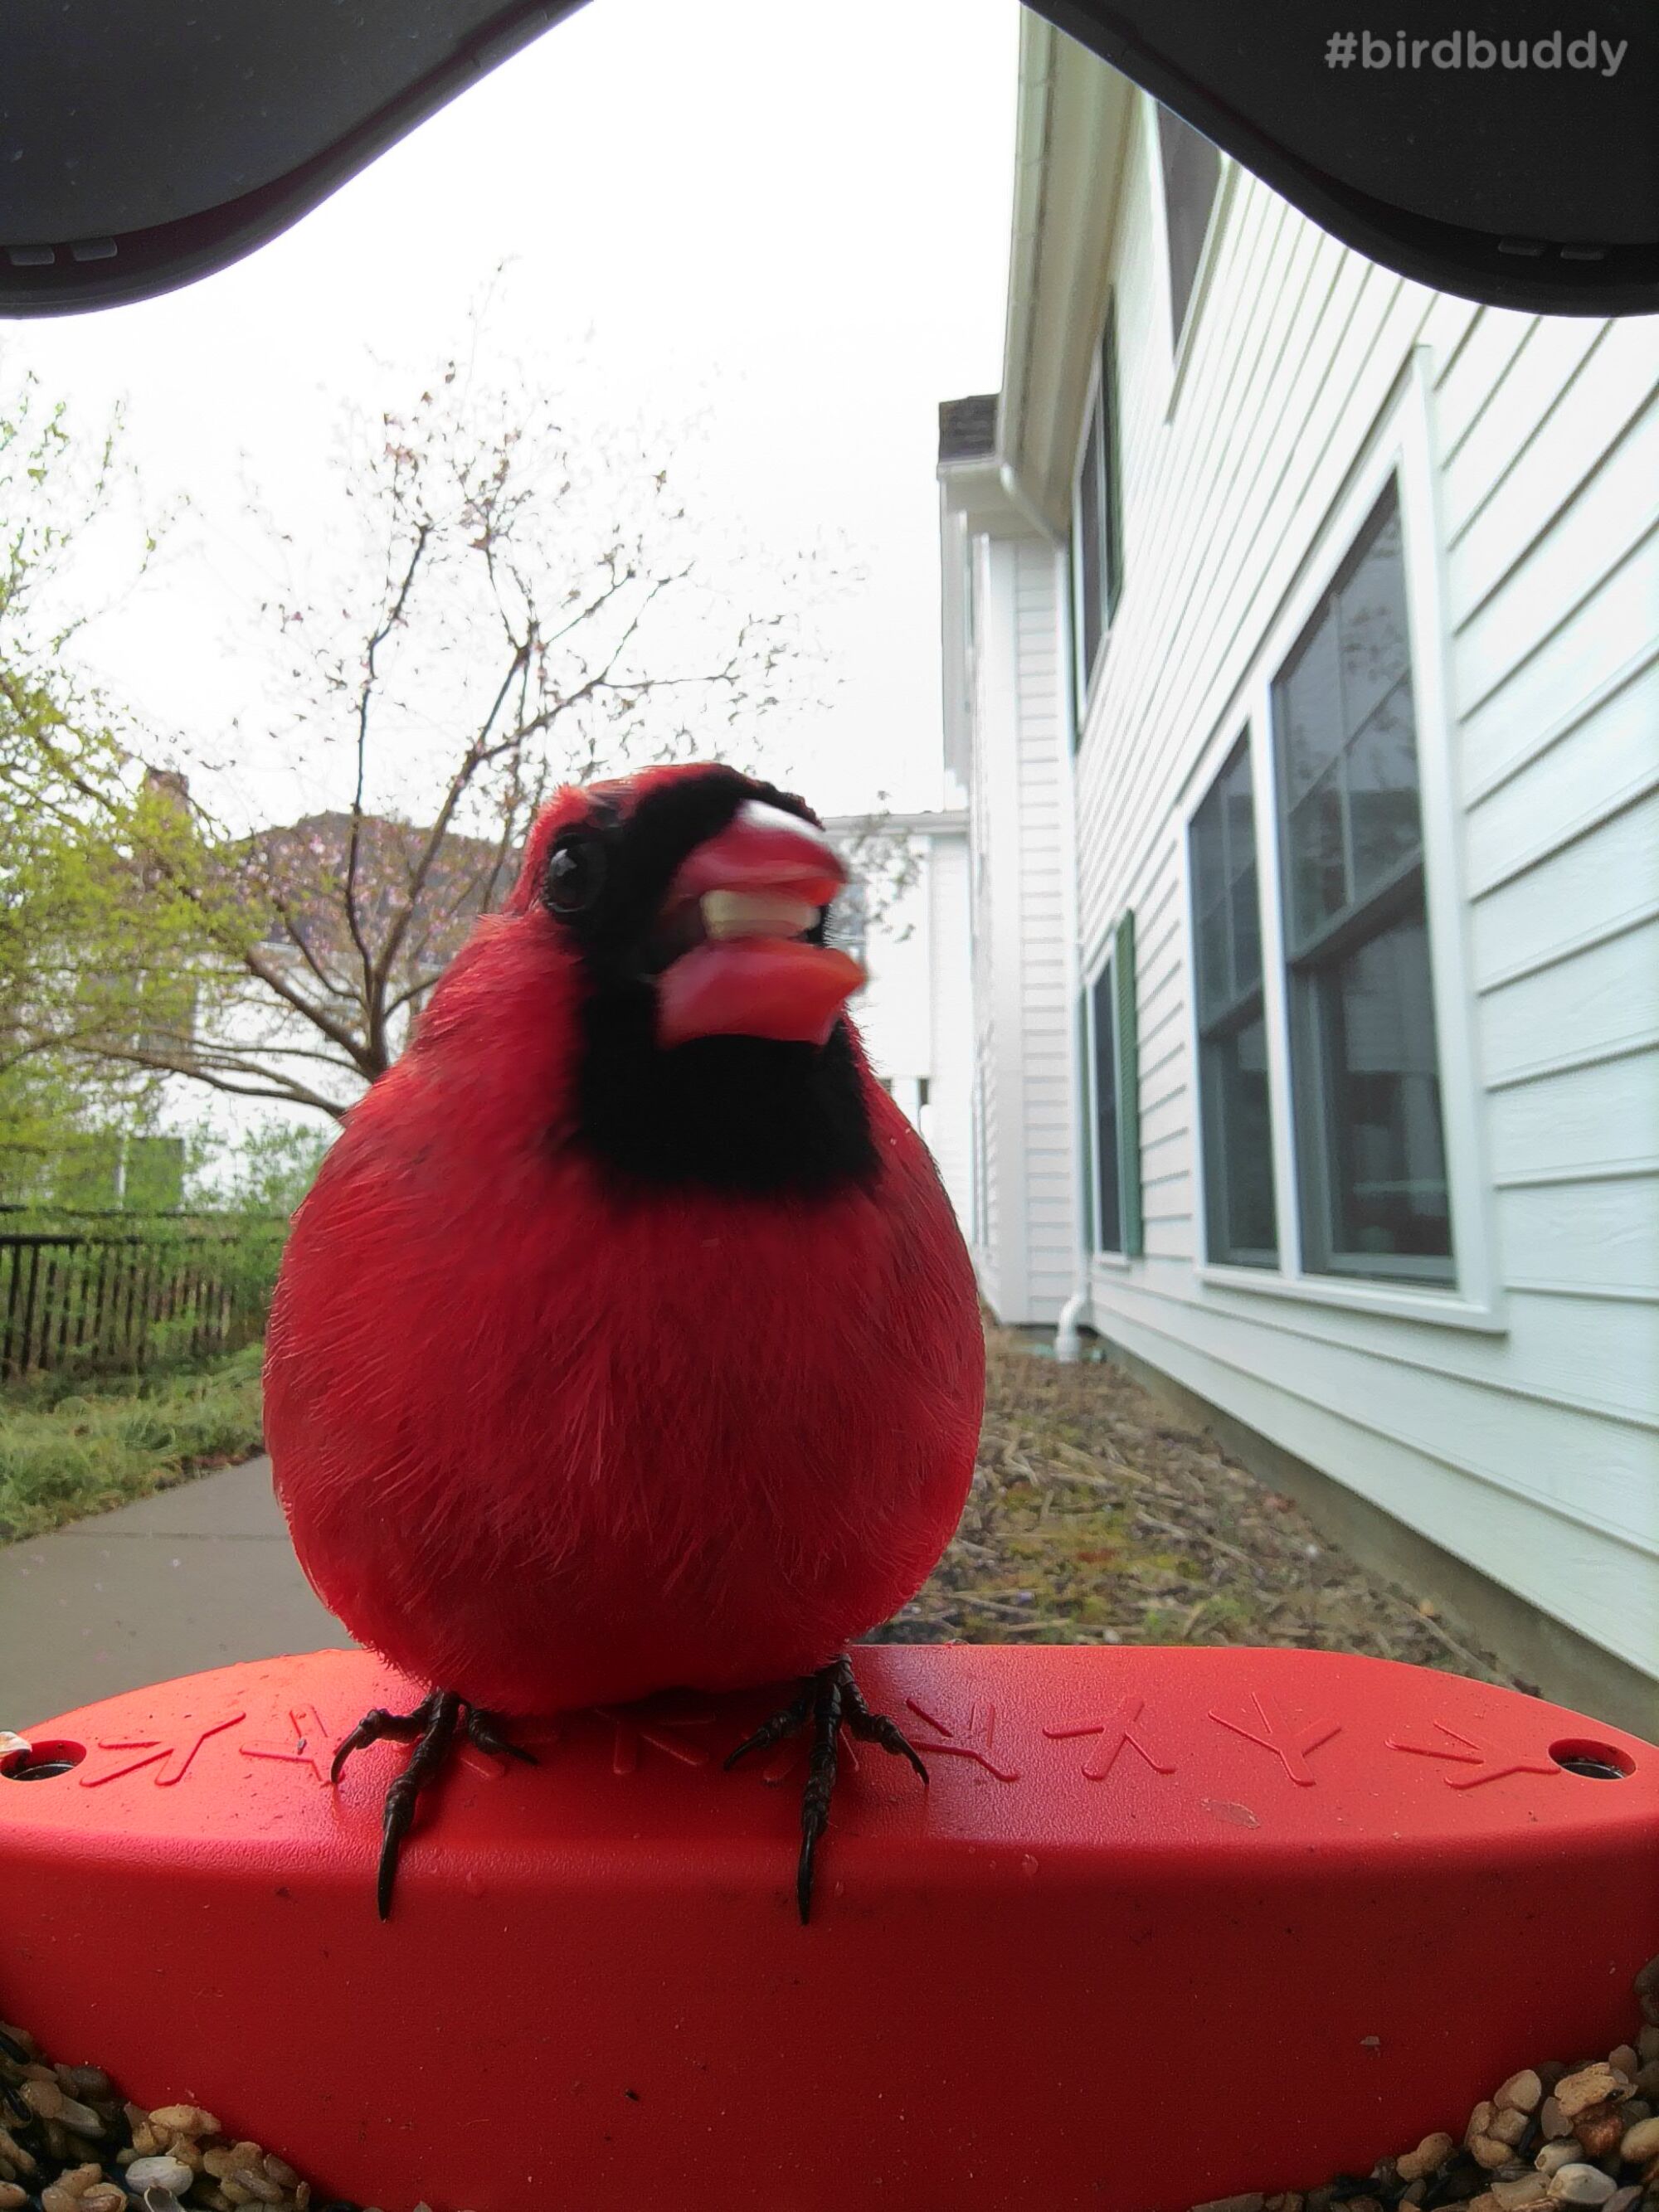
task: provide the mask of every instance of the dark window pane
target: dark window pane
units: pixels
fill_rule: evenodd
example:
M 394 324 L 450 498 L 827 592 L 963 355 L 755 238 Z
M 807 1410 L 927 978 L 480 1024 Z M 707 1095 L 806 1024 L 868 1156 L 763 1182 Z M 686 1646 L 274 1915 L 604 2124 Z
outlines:
M 1160 106 L 1158 118 L 1169 245 L 1173 333 L 1177 342 L 1183 328 L 1220 173 L 1219 156 L 1214 146 L 1184 121 Z
M 1397 495 L 1391 485 L 1362 544 L 1365 549 L 1337 596 L 1345 733 L 1351 738 L 1385 695 L 1409 673 L 1410 660 L 1401 527 Z
M 1271 1266 L 1277 1261 L 1277 1243 L 1265 1025 L 1260 1015 L 1230 1033 L 1207 1041 L 1203 1052 L 1201 1108 L 1205 1131 L 1208 1253 L 1212 1261 Z
M 1291 881 L 1292 935 L 1299 946 L 1347 904 L 1344 858 L 1340 768 L 1333 767 L 1291 812 L 1288 833 L 1288 859 Z
M 1200 1020 L 1204 1024 L 1228 1012 L 1259 981 L 1261 961 L 1255 881 L 1255 854 L 1250 760 L 1247 732 L 1218 775 L 1213 786 L 1190 820 L 1189 848 Z
M 1225 863 L 1228 878 L 1236 878 L 1246 867 L 1255 864 L 1253 789 L 1248 750 L 1237 754 L 1219 781 L 1225 841 Z
M 1356 898 L 1362 896 L 1419 848 L 1421 836 L 1413 720 L 1409 681 L 1403 681 L 1383 698 L 1348 750 L 1346 774 Z
M 1236 877 L 1230 895 L 1233 969 L 1233 993 L 1237 998 L 1255 988 L 1261 981 L 1261 962 L 1256 872 L 1254 865 Z
M 1082 681 L 1085 688 L 1091 675 L 1102 631 L 1103 585 L 1100 491 L 1101 439 L 1099 417 L 1097 410 L 1087 439 L 1079 481 L 1076 557 L 1079 563 L 1079 589 L 1083 646 Z
M 1227 881 L 1223 837 L 1222 804 L 1223 777 L 1219 779 L 1193 816 L 1190 836 L 1190 859 L 1194 905 L 1200 910 L 1210 908 L 1221 899 Z
M 1227 1010 L 1233 996 L 1228 962 L 1228 922 L 1227 906 L 1224 898 L 1197 919 L 1197 956 L 1200 1020 L 1204 1023 Z
M 1324 972 L 1318 983 L 1322 1084 L 1334 1169 L 1332 1199 L 1333 1263 L 1357 1255 L 1450 1258 L 1451 1240 L 1426 925 L 1419 906 Z
M 1094 1056 L 1093 1076 L 1095 1115 L 1097 1249 L 1115 1253 L 1121 1250 L 1122 1235 L 1118 1150 L 1118 1097 L 1114 1032 L 1113 968 L 1109 960 L 1093 988 Z
M 1336 627 L 1329 614 L 1328 610 L 1288 662 L 1274 688 L 1274 716 L 1285 806 L 1292 808 L 1340 752 L 1345 737 Z

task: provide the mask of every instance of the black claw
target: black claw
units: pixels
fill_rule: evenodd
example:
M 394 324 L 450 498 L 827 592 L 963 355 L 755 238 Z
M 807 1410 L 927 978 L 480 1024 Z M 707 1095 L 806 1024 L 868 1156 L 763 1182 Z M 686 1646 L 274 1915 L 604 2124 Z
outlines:
M 811 1717 L 813 1723 L 813 1742 L 802 1802 L 801 1823 L 802 1840 L 797 1873 L 796 1894 L 801 1924 L 809 1924 L 817 1847 L 829 1823 L 830 1805 L 838 1773 L 839 1730 L 844 1724 L 854 1736 L 908 1759 L 925 1785 L 929 1778 L 923 1762 L 891 1720 L 871 1711 L 854 1680 L 850 1661 L 844 1654 L 805 1680 L 801 1694 L 728 1755 L 723 1765 L 729 1771 L 743 1756 L 796 1733 Z
M 507 1740 L 501 1733 L 495 1716 L 475 1707 L 468 1707 L 465 1726 L 470 1741 L 478 1748 L 491 1755 L 509 1756 L 532 1765 L 539 1763 L 528 1749 Z
M 730 1771 L 737 1762 L 754 1750 L 768 1747 L 781 1740 L 797 1732 L 804 1725 L 812 1709 L 815 1678 L 809 1678 L 802 1692 L 793 1703 L 773 1717 L 729 1754 L 723 1763 L 725 1771 Z
M 426 1704 L 411 1715 L 396 1715 L 379 1707 L 368 1713 L 336 1749 L 331 1765 L 331 1782 L 337 1785 L 349 1756 L 383 1738 L 409 1741 L 420 1735 L 426 1724 Z
M 433 1692 L 416 1716 L 426 1723 L 410 1763 L 387 1792 L 384 1808 L 382 1845 L 377 1875 L 377 1908 L 382 1921 L 389 1917 L 400 1844 L 411 1825 L 418 1794 L 449 1753 L 462 1703 L 454 1693 Z
M 401 1844 L 411 1826 L 419 1794 L 445 1763 L 464 1713 L 467 1738 L 484 1752 L 513 1756 L 533 1765 L 534 1755 L 502 1737 L 493 1717 L 465 1704 L 456 1693 L 434 1691 L 414 1712 L 400 1716 L 377 1707 L 367 1714 L 334 1753 L 330 1778 L 337 1784 L 350 1754 L 380 1740 L 417 1741 L 414 1755 L 387 1791 L 383 1811 L 383 1834 L 376 1880 L 376 1908 L 382 1921 L 389 1918 Z

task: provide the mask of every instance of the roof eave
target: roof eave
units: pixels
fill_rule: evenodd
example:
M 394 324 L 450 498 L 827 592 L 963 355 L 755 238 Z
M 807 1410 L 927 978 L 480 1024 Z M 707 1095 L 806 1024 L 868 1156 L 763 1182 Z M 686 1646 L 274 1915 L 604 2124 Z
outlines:
M 1066 535 L 1074 451 L 1096 337 L 1102 321 L 1118 214 L 1124 154 L 1136 91 L 1129 81 L 1041 17 L 1028 11 L 1022 21 L 1012 227 L 997 454 L 1024 501 L 1055 535 Z

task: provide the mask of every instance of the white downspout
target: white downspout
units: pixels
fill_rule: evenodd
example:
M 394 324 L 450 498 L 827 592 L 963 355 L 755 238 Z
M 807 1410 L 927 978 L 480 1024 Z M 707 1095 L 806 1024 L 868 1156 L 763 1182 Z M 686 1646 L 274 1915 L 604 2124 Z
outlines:
M 1083 1200 L 1087 1183 L 1081 1147 L 1090 1141 L 1084 1109 L 1085 1093 L 1079 1017 L 1082 983 L 1077 889 L 1077 863 L 1074 809 L 1075 778 L 1070 745 L 1073 707 L 1060 726 L 1062 811 L 1066 843 L 1066 925 L 1068 1022 L 1074 1133 L 1073 1184 L 1077 1269 L 1074 1287 L 1057 1322 L 1054 1349 L 1056 1361 L 1075 1364 L 1080 1358 L 1079 1323 L 1091 1302 L 1090 1233 Z M 1063 562 L 1067 539 L 1034 504 L 1012 461 L 1000 458 L 998 467 L 1000 486 L 1012 506 L 1054 551 L 1058 563 Z M 1063 573 L 1056 594 L 1058 647 L 1066 674 L 1066 696 L 1072 699 L 1072 639 Z
M 999 471 L 1006 495 L 1053 546 L 1060 574 L 1056 595 L 1058 648 L 1063 667 L 1068 710 L 1060 731 L 1062 831 L 1066 842 L 1064 884 L 1068 1047 L 1073 1115 L 1073 1200 L 1076 1246 L 1074 1287 L 1057 1322 L 1053 1352 L 1057 1363 L 1076 1364 L 1081 1357 L 1079 1323 L 1091 1305 L 1091 1230 L 1085 1200 L 1091 1180 L 1084 1169 L 1090 1137 L 1085 1109 L 1087 1090 L 1081 1039 L 1082 975 L 1075 808 L 1075 764 L 1071 748 L 1072 726 L 1075 718 L 1073 654 L 1066 563 L 1066 538 L 1038 514 L 1012 464 L 1003 459 Z
M 1084 1200 L 1089 1181 L 1084 1171 L 1084 1147 L 1091 1141 L 1085 1108 L 1085 1076 L 1080 1036 L 1081 961 L 1077 918 L 1075 834 L 1069 832 L 1070 863 L 1067 872 L 1069 917 L 1066 964 L 1074 1129 L 1073 1176 L 1077 1270 L 1074 1290 L 1062 1310 L 1056 1328 L 1053 1353 L 1057 1362 L 1075 1364 L 1080 1358 L 1079 1322 L 1091 1302 L 1090 1235 Z

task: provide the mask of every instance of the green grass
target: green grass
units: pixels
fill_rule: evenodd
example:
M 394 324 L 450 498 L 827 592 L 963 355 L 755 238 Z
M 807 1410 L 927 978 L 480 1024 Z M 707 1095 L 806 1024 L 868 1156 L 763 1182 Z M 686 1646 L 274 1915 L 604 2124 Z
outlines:
M 149 1376 L 108 1377 L 72 1384 L 52 1377 L 0 1392 L 0 1543 L 21 1539 L 131 1502 L 210 1468 L 245 1459 L 262 1449 L 259 1372 L 263 1347 L 257 1344 L 186 1370 Z

